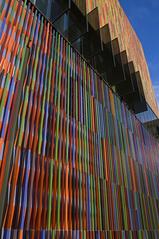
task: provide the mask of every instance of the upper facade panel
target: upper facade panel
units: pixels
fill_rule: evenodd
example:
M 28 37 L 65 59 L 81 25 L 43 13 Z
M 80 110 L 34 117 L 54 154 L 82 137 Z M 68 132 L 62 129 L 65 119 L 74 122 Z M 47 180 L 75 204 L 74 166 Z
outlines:
M 120 49 L 122 51 L 127 50 L 128 60 L 134 62 L 135 70 L 140 72 L 143 88 L 146 100 L 156 114 L 157 115 L 159 116 L 159 112 L 155 96 L 154 89 L 153 89 L 151 80 L 143 49 L 141 44 L 134 30 L 120 4 L 118 0 L 87 0 L 87 10 L 88 12 L 92 11 L 95 7 L 98 7 L 100 19 L 100 25 L 101 27 L 105 25 L 105 24 L 109 24 L 110 32 L 112 40 L 113 39 L 118 38 Z

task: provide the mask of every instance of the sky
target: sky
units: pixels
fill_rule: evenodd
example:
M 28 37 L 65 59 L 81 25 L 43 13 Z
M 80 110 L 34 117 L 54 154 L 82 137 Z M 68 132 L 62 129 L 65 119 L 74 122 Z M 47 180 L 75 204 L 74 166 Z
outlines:
M 141 42 L 142 43 L 149 69 L 151 78 L 156 95 L 157 100 L 159 106 L 159 0 L 119 0 L 120 3 L 126 13 Z

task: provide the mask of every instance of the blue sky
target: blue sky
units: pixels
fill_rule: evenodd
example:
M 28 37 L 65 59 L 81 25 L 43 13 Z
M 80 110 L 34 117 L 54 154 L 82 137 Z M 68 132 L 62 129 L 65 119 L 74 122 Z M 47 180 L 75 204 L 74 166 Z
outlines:
M 151 77 L 155 91 L 157 99 L 159 106 L 159 0 L 119 0 L 130 21 L 138 36 L 143 46 L 148 65 Z

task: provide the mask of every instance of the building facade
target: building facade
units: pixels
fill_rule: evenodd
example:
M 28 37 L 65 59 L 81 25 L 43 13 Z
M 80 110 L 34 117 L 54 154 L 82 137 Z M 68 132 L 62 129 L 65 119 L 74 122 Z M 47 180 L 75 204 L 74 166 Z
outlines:
M 129 108 L 133 111 L 141 122 L 147 127 L 147 123 L 150 124 L 158 119 L 159 112 L 156 100 L 144 54 L 142 46 L 128 19 L 118 1 L 118 0 L 105 1 L 85 0 L 81 1 L 75 0 L 60 1 L 54 0 L 42 1 L 44 0 L 31 0 L 36 6 L 53 24 L 56 29 L 70 42 L 72 46 L 80 52 L 80 53 L 103 78 L 113 89 L 127 104 Z M 151 129 L 151 133 L 154 133 L 153 129 Z M 153 125 L 154 129 L 156 125 Z
M 87 0 L 87 10 L 88 12 L 92 11 L 95 7 L 98 7 L 100 23 L 100 27 L 104 26 L 105 24 L 109 24 L 111 36 L 112 39 L 118 38 L 121 52 L 125 50 L 126 50 L 128 57 L 129 61 L 133 60 L 135 67 L 136 71 L 140 71 L 141 77 L 144 93 L 146 100 L 150 106 L 157 116 L 159 116 L 159 112 L 154 92 L 147 65 L 142 46 L 136 34 L 129 21 L 118 0 L 110 0 L 112 1 L 104 0 Z
M 159 238 L 159 145 L 157 140 L 152 136 L 121 99 L 105 82 L 102 78 L 69 43 L 37 9 L 35 5 L 30 1 L 1 0 L 0 5 L 0 153 L 0 220 L 1 238 L 78 238 L 82 239 L 125 238 Z

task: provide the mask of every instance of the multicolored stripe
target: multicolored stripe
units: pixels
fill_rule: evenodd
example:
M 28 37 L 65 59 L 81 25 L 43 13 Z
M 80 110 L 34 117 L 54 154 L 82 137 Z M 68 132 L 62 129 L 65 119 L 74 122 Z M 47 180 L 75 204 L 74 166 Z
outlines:
M 101 238 L 159 238 L 159 215 L 159 144 L 148 132 L 143 126 L 104 82 L 59 33 L 40 14 L 29 1 L 1 0 L 0 5 L 0 34 L 0 145 L 0 204 L 1 238 Z

